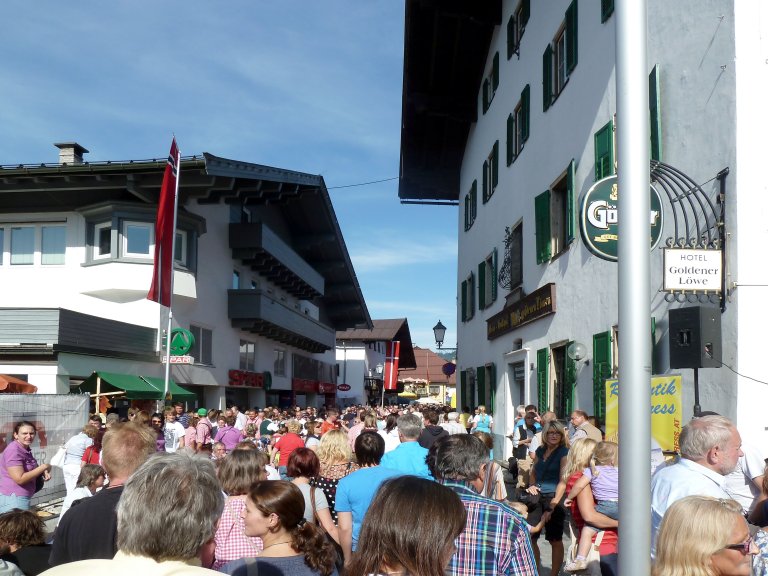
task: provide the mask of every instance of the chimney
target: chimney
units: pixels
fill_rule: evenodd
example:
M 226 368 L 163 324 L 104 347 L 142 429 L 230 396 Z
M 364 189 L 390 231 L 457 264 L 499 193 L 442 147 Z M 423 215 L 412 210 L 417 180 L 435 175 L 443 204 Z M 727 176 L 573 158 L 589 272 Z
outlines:
M 56 143 L 53 145 L 60 149 L 59 156 L 59 163 L 68 165 L 83 164 L 83 153 L 87 153 L 90 151 L 75 142 L 63 142 L 61 143 Z

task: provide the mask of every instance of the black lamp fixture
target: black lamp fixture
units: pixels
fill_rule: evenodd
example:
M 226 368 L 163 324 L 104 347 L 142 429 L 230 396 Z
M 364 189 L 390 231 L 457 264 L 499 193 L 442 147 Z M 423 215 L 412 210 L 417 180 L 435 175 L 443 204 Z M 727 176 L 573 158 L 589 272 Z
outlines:
M 444 341 L 445 333 L 447 328 L 442 324 L 439 319 L 438 322 L 433 328 L 434 335 L 436 343 L 438 349 L 441 349 Z

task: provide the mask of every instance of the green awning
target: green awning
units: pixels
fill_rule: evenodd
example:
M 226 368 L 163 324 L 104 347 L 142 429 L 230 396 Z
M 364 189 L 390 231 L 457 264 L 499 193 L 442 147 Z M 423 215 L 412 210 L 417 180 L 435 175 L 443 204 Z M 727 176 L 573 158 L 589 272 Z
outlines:
M 103 393 L 107 392 L 124 391 L 126 399 L 137 400 L 143 399 L 156 400 L 164 400 L 164 378 L 114 373 L 98 371 L 82 382 L 81 389 L 95 395 L 97 387 L 97 379 L 101 378 L 101 386 L 100 391 Z M 183 388 L 171 380 L 169 384 L 169 390 L 173 399 L 186 400 L 191 400 L 195 398 L 195 394 Z

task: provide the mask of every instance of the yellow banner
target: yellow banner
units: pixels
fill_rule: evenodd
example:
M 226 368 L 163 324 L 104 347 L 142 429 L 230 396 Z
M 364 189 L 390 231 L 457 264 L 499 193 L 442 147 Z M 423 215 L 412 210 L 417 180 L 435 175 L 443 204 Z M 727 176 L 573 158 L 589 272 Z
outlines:
M 682 426 L 682 375 L 668 375 L 666 376 L 654 376 L 651 380 L 651 431 L 652 437 L 664 451 L 679 451 L 679 436 Z M 613 379 L 605 381 L 606 405 L 606 440 L 618 443 L 619 433 L 619 410 L 618 406 L 619 398 L 619 380 Z

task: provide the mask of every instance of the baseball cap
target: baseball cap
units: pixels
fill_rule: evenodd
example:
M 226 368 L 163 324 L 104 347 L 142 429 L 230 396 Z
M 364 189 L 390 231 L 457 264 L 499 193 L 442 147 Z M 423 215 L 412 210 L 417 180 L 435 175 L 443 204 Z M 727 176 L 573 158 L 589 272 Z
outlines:
M 204 408 L 201 408 L 197 410 L 197 414 L 200 416 L 207 416 L 208 411 Z

